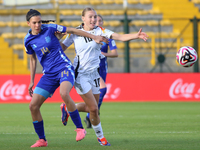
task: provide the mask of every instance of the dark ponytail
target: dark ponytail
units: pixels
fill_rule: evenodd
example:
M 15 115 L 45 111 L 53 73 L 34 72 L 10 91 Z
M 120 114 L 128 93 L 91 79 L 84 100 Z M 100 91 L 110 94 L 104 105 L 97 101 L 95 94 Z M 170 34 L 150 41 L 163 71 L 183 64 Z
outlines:
M 55 20 L 41 20 L 43 21 L 41 22 L 46 24 L 50 22 L 55 22 Z

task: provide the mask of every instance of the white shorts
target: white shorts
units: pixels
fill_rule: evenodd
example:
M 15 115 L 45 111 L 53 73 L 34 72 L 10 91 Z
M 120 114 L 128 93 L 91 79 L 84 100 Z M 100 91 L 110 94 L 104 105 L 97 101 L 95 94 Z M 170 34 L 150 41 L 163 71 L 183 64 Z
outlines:
M 92 89 L 93 94 L 99 94 L 100 92 L 100 76 L 97 70 L 98 69 L 94 69 L 96 70 L 90 73 L 78 73 L 78 75 L 75 81 L 75 84 L 74 85 L 76 90 L 79 95 L 82 95 L 87 93 Z

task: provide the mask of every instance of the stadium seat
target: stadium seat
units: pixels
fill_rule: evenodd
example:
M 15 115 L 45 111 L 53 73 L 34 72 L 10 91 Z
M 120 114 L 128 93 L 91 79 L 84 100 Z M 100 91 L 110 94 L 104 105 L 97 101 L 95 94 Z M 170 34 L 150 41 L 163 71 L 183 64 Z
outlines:
M 150 13 L 148 14 L 157 15 L 162 14 L 162 12 L 158 9 L 151 9 L 147 11 Z
M 74 14 L 72 10 L 60 10 L 60 14 L 65 16 L 72 15 Z
M 76 0 L 64 0 L 64 4 L 71 5 L 76 5 L 77 4 Z
M 157 33 L 157 37 L 160 38 L 169 38 L 169 33 L 167 32 L 159 32 L 161 33 Z
M 12 47 L 14 50 L 24 50 L 24 45 L 22 44 L 13 44 Z
M 7 26 L 12 27 L 18 27 L 19 25 L 19 23 L 15 21 L 8 21 L 10 22 L 6 22 Z
M 147 25 L 150 26 L 158 26 L 159 24 L 159 22 L 155 20 L 150 20 L 146 21 Z
M 130 42 L 129 45 L 130 48 L 133 49 L 138 49 L 142 47 L 142 44 L 141 44 L 137 42 Z
M 142 42 L 144 43 L 141 43 L 142 48 L 148 49 L 151 48 L 151 43 L 146 42 Z
M 102 0 L 102 3 L 107 5 L 108 4 L 114 4 L 114 0 Z
M 83 23 L 80 21 L 71 21 L 71 26 L 73 27 L 77 27 Z
M 167 48 L 168 46 L 169 45 L 165 43 L 167 42 L 161 42 L 159 43 L 155 43 L 155 47 L 158 48 Z
M 100 5 L 101 3 L 101 1 L 99 0 L 90 0 L 90 4 L 93 5 Z
M 149 37 L 150 38 L 158 36 L 157 35 L 157 33 L 155 32 L 146 32 L 146 33 Z
M 106 26 L 104 27 L 109 26 L 109 22 L 107 21 L 103 21 L 103 26 Z
M 149 13 L 149 11 L 147 10 L 138 10 L 137 13 L 139 15 L 148 15 Z
M 117 49 L 124 49 L 125 45 L 124 46 L 124 42 L 118 42 L 116 43 Z
M 17 33 L 16 33 L 13 35 L 17 38 L 25 39 L 23 38 L 25 37 L 27 33 L 23 32 L 19 32 Z
M 74 14 L 78 16 L 82 16 L 82 10 L 73 10 Z
M 138 4 L 139 2 L 139 0 L 128 0 L 128 4 Z
M 125 0 L 114 0 L 114 3 L 117 4 L 123 4 L 123 1 Z
M 0 22 L 0 27 L 5 27 L 6 25 L 6 23 L 1 21 Z
M 19 22 L 19 26 L 24 27 L 29 27 L 27 23 L 27 21 L 22 21 L 24 22 Z
M 2 35 L 1 36 L 5 39 L 10 39 L 15 38 L 14 34 L 12 33 L 2 33 Z
M 151 0 L 140 0 L 138 1 L 142 4 L 152 4 Z
M 117 16 L 118 15 L 124 15 L 124 10 L 112 10 L 112 14 Z
M 116 27 L 121 26 L 122 23 L 119 21 L 109 21 L 109 25 L 113 27 Z
M 134 20 L 130 22 L 129 25 L 132 26 L 132 25 L 139 26 L 146 26 L 147 24 L 145 21 L 141 20 Z
M 65 1 L 63 0 L 58 0 L 58 4 L 60 5 L 65 4 Z
M 60 23 L 62 26 L 66 26 L 67 27 L 71 26 L 71 22 L 67 21 L 64 21 Z
M 169 26 L 173 24 L 169 21 L 171 20 L 161 20 L 160 23 L 161 26 Z
M 89 1 L 87 0 L 77 0 L 77 4 L 82 5 L 88 5 L 89 3 Z
M 180 32 L 176 31 L 174 32 L 169 33 L 169 37 L 173 38 L 177 38 L 180 34 Z
M 8 9 L 0 9 L 0 15 L 6 15 L 10 14 L 10 10 Z
M 103 15 L 104 16 L 108 16 L 112 14 L 113 13 L 109 10 L 97 10 L 97 14 Z
M 137 11 L 135 10 L 127 10 L 127 15 L 136 15 L 137 13 Z
M 190 0 L 195 4 L 200 4 L 200 0 Z

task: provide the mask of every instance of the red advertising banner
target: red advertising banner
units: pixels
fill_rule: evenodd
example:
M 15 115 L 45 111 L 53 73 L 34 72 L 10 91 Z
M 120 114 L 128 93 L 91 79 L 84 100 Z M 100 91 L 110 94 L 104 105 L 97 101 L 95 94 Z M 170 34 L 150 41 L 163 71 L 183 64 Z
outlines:
M 111 102 L 142 101 L 200 101 L 200 79 L 199 81 L 200 74 L 196 73 L 110 73 L 107 77 L 107 94 L 105 95 L 104 102 Z M 28 88 L 30 80 L 30 75 L 0 75 L 0 103 L 28 103 L 32 100 L 28 93 Z M 46 102 L 62 102 L 59 92 L 58 88 L 52 97 L 52 98 L 47 99 Z M 74 88 L 73 88 L 70 94 L 72 98 L 76 103 L 82 101 L 81 97 L 77 94 Z M 35 86 L 41 77 L 42 74 L 37 74 L 35 78 Z

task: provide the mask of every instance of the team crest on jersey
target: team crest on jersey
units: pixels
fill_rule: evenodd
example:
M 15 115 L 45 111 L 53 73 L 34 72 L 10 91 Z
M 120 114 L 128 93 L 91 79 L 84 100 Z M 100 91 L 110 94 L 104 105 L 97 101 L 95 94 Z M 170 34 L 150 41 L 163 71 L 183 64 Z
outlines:
M 51 38 L 48 36 L 46 37 L 45 38 L 45 39 L 47 43 L 51 42 Z
M 64 31 L 63 30 L 63 26 L 57 25 L 57 30 L 60 32 Z

